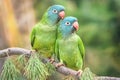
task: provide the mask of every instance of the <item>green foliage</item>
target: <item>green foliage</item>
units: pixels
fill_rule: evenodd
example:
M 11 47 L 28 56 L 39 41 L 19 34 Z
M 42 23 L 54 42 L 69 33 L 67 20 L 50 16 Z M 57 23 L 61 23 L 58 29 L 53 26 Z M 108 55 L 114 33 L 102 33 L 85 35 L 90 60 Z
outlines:
M 22 64 L 20 65 L 25 65 L 26 61 L 25 57 L 26 59 L 25 55 L 20 55 L 17 59 L 18 63 Z
M 8 58 L 5 62 L 3 66 L 3 69 L 1 75 L 1 80 L 21 80 L 20 76 L 20 72 L 19 71 L 14 64 L 10 58 Z
M 38 54 L 32 54 L 29 60 L 28 61 L 28 62 L 25 67 L 25 71 L 24 75 L 28 78 L 26 79 L 33 80 L 45 80 L 48 75 L 49 75 L 45 65 L 40 61 L 38 56 L 36 55 Z
M 52 74 L 50 73 L 55 73 L 55 69 L 56 70 L 54 66 L 50 63 L 48 63 L 50 62 L 46 63 L 46 67 L 50 75 Z
M 94 75 L 88 67 L 86 68 L 85 68 L 80 78 L 80 80 L 94 80 L 95 75 L 94 77 Z
M 25 57 L 25 55 L 19 55 L 21 56 L 17 57 L 17 61 L 18 62 L 14 63 L 11 58 L 8 58 L 5 62 L 3 66 L 3 68 L 0 78 L 0 80 L 47 80 L 45 79 L 49 76 L 47 66 L 43 63 L 42 63 L 37 54 L 33 54 L 29 57 L 31 58 Z
M 47 80 L 61 80 L 62 79 L 60 73 L 56 71 L 55 67 L 50 63 L 48 63 L 50 62 L 46 63 L 46 66 L 48 70 L 49 74 L 49 77 L 48 75 Z
M 28 60 L 27 56 L 26 58 L 25 55 L 21 55 L 19 56 L 18 56 L 16 64 L 18 64 L 16 66 L 20 71 L 22 74 L 23 74 L 25 70 L 24 71 L 24 67 L 25 67 Z

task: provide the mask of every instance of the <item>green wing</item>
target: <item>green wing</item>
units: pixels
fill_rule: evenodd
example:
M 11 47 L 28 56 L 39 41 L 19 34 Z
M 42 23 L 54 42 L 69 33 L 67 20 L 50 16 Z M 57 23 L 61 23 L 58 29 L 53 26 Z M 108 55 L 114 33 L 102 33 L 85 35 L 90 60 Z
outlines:
M 79 38 L 78 43 L 79 51 L 80 49 L 80 53 L 82 57 L 83 58 L 84 58 L 85 52 L 84 44 L 83 43 L 81 39 L 82 38 Z
M 35 28 L 33 28 L 30 36 L 31 46 L 33 47 L 35 39 Z

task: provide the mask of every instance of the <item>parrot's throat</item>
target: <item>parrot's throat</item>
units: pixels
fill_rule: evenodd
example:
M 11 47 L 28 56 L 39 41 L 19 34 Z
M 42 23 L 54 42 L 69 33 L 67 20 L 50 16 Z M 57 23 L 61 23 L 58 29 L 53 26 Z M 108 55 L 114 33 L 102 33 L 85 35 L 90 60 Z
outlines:
M 61 32 L 60 30 L 62 37 L 66 38 L 70 36 L 75 33 L 76 30 L 74 28 L 70 31 L 64 29 L 62 30 L 61 28 Z
M 46 14 L 44 14 L 41 21 L 42 21 L 42 23 L 47 25 L 52 26 L 56 25 L 60 20 L 62 18 L 55 16 L 48 16 L 47 12 Z
M 59 20 L 56 21 L 52 20 L 48 20 L 47 23 L 52 26 L 54 26 L 58 21 Z
M 61 34 L 63 38 L 67 38 L 71 36 L 72 35 L 72 31 L 71 33 L 66 32 L 62 32 Z
M 72 32 L 73 34 L 76 30 L 74 27 L 72 30 Z
M 48 24 L 53 26 L 57 24 L 60 20 L 62 18 L 58 17 L 53 17 L 52 19 L 51 15 L 49 18 L 48 16 L 47 22 Z

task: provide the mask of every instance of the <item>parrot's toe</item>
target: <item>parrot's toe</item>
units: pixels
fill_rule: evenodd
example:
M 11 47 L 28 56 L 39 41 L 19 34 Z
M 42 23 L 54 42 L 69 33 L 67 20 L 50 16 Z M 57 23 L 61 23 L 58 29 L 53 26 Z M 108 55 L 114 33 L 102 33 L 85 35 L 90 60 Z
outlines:
M 50 61 L 49 62 L 52 64 L 56 61 L 52 58 L 48 60 Z
M 60 62 L 61 63 L 58 63 L 55 67 L 57 68 L 61 66 L 66 66 L 64 64 Z
M 79 70 L 78 71 L 76 75 L 78 76 L 81 76 L 83 71 L 81 69 Z
M 36 50 L 31 50 L 30 53 L 33 54 L 31 53 L 36 53 Z

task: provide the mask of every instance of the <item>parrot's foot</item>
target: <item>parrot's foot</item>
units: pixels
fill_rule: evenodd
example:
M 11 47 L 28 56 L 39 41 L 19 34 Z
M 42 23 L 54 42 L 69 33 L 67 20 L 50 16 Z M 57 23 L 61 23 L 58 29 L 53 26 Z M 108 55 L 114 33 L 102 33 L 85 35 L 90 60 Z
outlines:
M 83 71 L 81 69 L 79 70 L 78 71 L 76 75 L 78 76 L 81 76 Z
M 60 62 L 61 63 L 58 63 L 55 67 L 57 68 L 61 66 L 66 66 L 64 64 Z
M 49 62 L 52 64 L 56 61 L 52 58 L 48 60 L 50 61 Z
M 31 57 L 29 56 L 34 55 L 35 52 L 36 54 L 36 50 L 30 50 L 29 54 L 30 52 L 30 55 L 27 54 L 26 56 Z
M 38 51 L 34 50 L 32 50 L 30 51 L 31 55 L 32 53 L 36 53 Z

